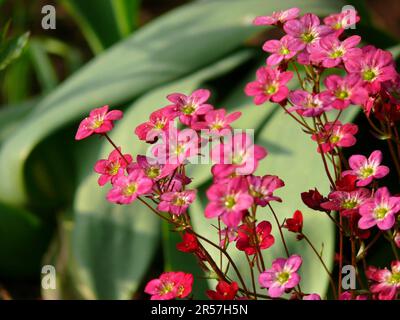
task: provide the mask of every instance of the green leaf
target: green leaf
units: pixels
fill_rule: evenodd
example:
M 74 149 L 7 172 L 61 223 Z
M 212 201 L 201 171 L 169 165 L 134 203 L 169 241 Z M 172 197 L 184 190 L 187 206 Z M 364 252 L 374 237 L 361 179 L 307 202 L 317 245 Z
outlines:
M 63 0 L 62 3 L 76 20 L 94 53 L 99 53 L 112 45 L 131 33 L 137 15 L 138 7 L 138 0 L 87 0 L 83 1 L 75 0 Z
M 121 37 L 125 37 L 129 35 L 137 25 L 138 21 L 140 5 L 140 0 L 111 0 L 111 3 L 118 28 Z
M 6 68 L 9 64 L 20 56 L 29 39 L 29 32 L 27 32 L 23 34 L 23 35 L 15 37 L 9 40 L 7 40 L 0 45 L 0 71 Z
M 112 148 L 105 140 L 99 154 L 89 155 L 85 166 L 87 175 L 82 181 L 77 191 L 74 208 L 75 218 L 72 247 L 76 262 L 75 279 L 79 293 L 86 298 L 117 299 L 128 299 L 141 283 L 142 278 L 146 272 L 153 257 L 154 251 L 157 247 L 160 232 L 159 218 L 140 203 L 136 202 L 128 206 L 120 206 L 108 203 L 105 199 L 106 189 L 100 189 L 97 184 L 97 176 L 91 173 L 90 168 L 96 159 L 107 156 Z M 227 71 L 239 64 L 250 55 L 245 51 L 234 55 L 189 77 L 162 87 L 151 92 L 140 99 L 131 106 L 111 134 L 112 139 L 126 152 L 136 155 L 140 153 L 144 154 L 147 146 L 143 143 L 132 143 L 137 137 L 126 133 L 132 132 L 137 125 L 147 120 L 150 112 L 164 105 L 166 101 L 165 97 L 171 92 L 189 92 L 194 90 L 205 80 Z
M 48 55 L 46 51 L 42 42 L 36 39 L 32 39 L 29 46 L 29 50 L 31 57 L 36 73 L 39 82 L 43 92 L 49 92 L 57 86 L 58 82 L 56 71 L 52 64 L 51 60 Z
M 41 260 L 46 248 L 50 235 L 50 228 L 41 222 L 35 215 L 28 211 L 10 206 L 0 203 L 0 255 L 1 259 L 0 268 L 0 276 L 12 278 L 26 278 L 35 276 L 40 272 L 41 266 Z

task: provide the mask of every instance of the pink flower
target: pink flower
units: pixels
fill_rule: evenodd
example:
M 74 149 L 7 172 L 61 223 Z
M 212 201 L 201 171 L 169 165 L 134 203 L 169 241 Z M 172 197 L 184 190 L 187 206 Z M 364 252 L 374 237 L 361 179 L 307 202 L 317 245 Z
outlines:
M 274 260 L 271 268 L 267 270 L 260 274 L 259 278 L 259 282 L 261 286 L 268 289 L 268 293 L 270 297 L 274 298 L 282 296 L 286 290 L 289 290 L 293 288 L 298 285 L 300 281 L 300 277 L 297 272 L 300 267 L 302 263 L 302 258 L 298 255 L 291 255 L 288 259 L 280 258 Z
M 327 89 L 326 94 L 328 94 L 332 104 L 333 108 L 338 109 L 343 109 L 347 108 L 350 104 L 359 105 L 365 104 L 368 98 L 368 91 L 362 87 L 360 79 L 353 75 L 347 76 L 343 78 L 337 75 L 331 75 L 326 78 L 324 82 Z
M 279 64 L 282 60 L 288 60 L 295 56 L 302 48 L 302 43 L 297 39 L 291 36 L 285 35 L 279 40 L 270 40 L 266 42 L 263 46 L 263 50 L 272 54 L 267 58 L 267 66 L 271 66 Z
M 204 116 L 204 120 L 200 121 L 193 122 L 191 128 L 195 130 L 208 130 L 210 134 L 218 136 L 225 134 L 227 129 L 229 133 L 232 128 L 230 124 L 236 120 L 241 116 L 241 112 L 234 112 L 230 114 L 226 114 L 226 109 L 219 109 L 210 111 Z
M 128 204 L 134 201 L 138 196 L 149 193 L 151 191 L 153 184 L 152 180 L 145 176 L 144 172 L 141 170 L 132 170 L 128 176 L 121 175 L 115 180 L 113 184 L 113 188 L 108 192 L 107 197 L 108 201 L 120 204 Z
M 321 114 L 326 111 L 331 110 L 331 108 L 327 102 L 325 96 L 321 94 L 312 94 L 308 92 L 301 90 L 295 90 L 289 94 L 289 98 L 294 106 L 288 109 L 289 112 L 295 111 L 299 114 L 306 117 L 312 117 L 317 116 Z
M 153 146 L 152 151 L 153 154 L 156 158 L 159 163 L 173 165 L 179 165 L 194 158 L 198 156 L 199 150 L 199 139 L 195 131 L 189 129 L 185 129 L 180 131 L 176 130 L 170 130 L 168 135 L 165 135 L 159 143 Z
M 248 255 L 254 255 L 258 249 L 262 250 L 271 247 L 274 243 L 274 238 L 271 234 L 272 226 L 268 221 L 262 221 L 256 226 L 255 230 L 246 224 L 239 226 L 238 231 L 238 238 L 236 244 L 237 249 L 244 252 Z
M 257 168 L 259 160 L 263 159 L 267 154 L 266 149 L 258 145 L 254 145 L 251 137 L 245 133 L 238 133 L 231 137 L 226 137 L 225 142 L 218 145 L 211 151 L 211 158 L 214 163 L 216 163 L 212 168 L 212 174 L 214 175 L 214 179 L 217 180 L 236 175 L 245 175 L 253 173 Z
M 275 201 L 282 202 L 281 198 L 274 196 L 273 193 L 276 189 L 283 187 L 285 184 L 279 177 L 271 175 L 266 175 L 262 177 L 250 175 L 247 179 L 249 187 L 249 193 L 253 198 L 255 204 L 264 207 L 271 201 Z
M 253 203 L 253 198 L 248 193 L 246 180 L 239 177 L 230 180 L 228 183 L 214 184 L 207 190 L 207 195 L 209 202 L 205 210 L 205 217 L 210 218 L 221 217 L 222 221 L 229 227 L 234 227 L 238 226 L 242 218 L 244 212 L 250 208 Z
M 254 19 L 253 24 L 256 25 L 274 25 L 281 24 L 287 21 L 297 18 L 300 12 L 300 8 L 291 8 L 291 9 L 280 11 L 273 12 L 271 16 L 259 16 Z
M 270 100 L 274 102 L 280 102 L 287 98 L 289 91 L 286 85 L 293 77 L 293 73 L 289 71 L 285 72 L 281 72 L 277 69 L 273 69 L 268 67 L 262 67 L 257 70 L 256 77 L 256 81 L 251 82 L 246 85 L 245 91 L 246 95 L 250 96 L 254 96 L 254 103 L 257 105 L 263 104 L 265 102 Z
M 335 31 L 337 35 L 339 35 L 346 29 L 355 25 L 355 23 L 359 22 L 360 18 L 355 10 L 351 9 L 350 9 L 340 13 L 330 15 L 325 18 L 324 19 L 324 23 L 329 26 Z
M 210 91 L 203 89 L 198 89 L 191 94 L 187 96 L 183 94 L 179 93 L 175 93 L 168 95 L 167 99 L 173 103 L 173 106 L 181 122 L 186 125 L 190 126 L 193 119 L 195 119 L 199 115 L 203 115 L 212 110 L 213 106 L 206 103 L 210 96 Z
M 320 144 L 320 147 L 317 147 L 317 151 L 320 153 L 322 148 L 322 152 L 325 153 L 333 151 L 335 147 L 348 147 L 352 146 L 356 143 L 356 139 L 354 136 L 358 131 L 358 126 L 354 124 L 349 123 L 344 125 L 339 121 L 334 122 L 329 122 L 324 125 L 324 130 L 312 135 L 313 140 Z
M 151 296 L 151 300 L 171 300 L 177 298 L 184 298 L 188 296 L 192 291 L 193 279 L 193 275 L 182 272 L 164 272 L 158 279 L 154 279 L 147 283 L 144 291 Z
M 371 292 L 376 293 L 379 300 L 392 300 L 396 299 L 396 297 L 400 290 L 400 261 L 393 261 L 391 265 L 391 270 L 386 269 L 379 269 L 375 267 L 371 266 L 367 269 L 366 275 L 369 280 L 372 281 L 372 285 L 370 287 Z
M 175 192 L 168 192 L 161 195 L 161 202 L 157 205 L 158 210 L 171 213 L 179 216 L 186 211 L 190 204 L 195 200 L 196 194 L 196 190 L 185 190 L 187 191 Z
M 118 150 L 114 150 L 109 154 L 108 159 L 102 159 L 96 162 L 94 168 L 95 172 L 101 174 L 98 180 L 98 184 L 101 186 L 105 185 L 109 180 L 112 183 L 114 183 L 116 178 L 124 173 L 125 169 L 132 161 L 132 157 L 128 154 L 124 154 L 122 158 Z
M 400 197 L 392 197 L 386 187 L 380 187 L 376 192 L 373 198 L 366 201 L 360 208 L 361 219 L 359 220 L 358 225 L 360 229 L 368 229 L 376 225 L 381 230 L 387 230 L 393 227 L 395 223 L 395 216 L 400 210 Z
M 284 31 L 289 35 L 301 41 L 300 51 L 306 47 L 315 42 L 322 37 L 332 33 L 332 29 L 327 26 L 320 25 L 320 21 L 318 17 L 313 14 L 310 13 L 306 14 L 298 20 L 290 20 L 284 24 Z
M 177 165 L 165 164 L 161 164 L 155 159 L 149 158 L 143 155 L 137 155 L 137 163 L 133 163 L 127 168 L 128 174 L 133 170 L 142 169 L 147 177 L 155 181 L 157 181 L 171 174 L 177 167 Z
M 174 192 L 181 191 L 186 185 L 190 184 L 192 180 L 188 177 L 185 175 L 178 173 L 175 172 L 175 174 L 172 174 L 172 179 L 166 185 L 164 184 L 162 188 L 164 192 L 167 191 Z
M 336 211 L 340 211 L 341 216 L 350 217 L 357 215 L 360 207 L 370 198 L 370 191 L 365 188 L 360 188 L 353 191 L 334 191 L 330 193 L 328 197 L 329 201 L 321 203 L 321 207 L 328 210 Z
M 346 292 L 341 293 L 339 297 L 339 300 L 368 300 L 368 296 L 364 295 L 356 295 L 353 293 L 349 291 L 344 291 Z
M 389 168 L 386 166 L 380 165 L 382 161 L 382 152 L 378 150 L 372 152 L 368 159 L 362 155 L 354 155 L 349 158 L 349 163 L 351 170 L 347 170 L 342 173 L 342 175 L 352 174 L 358 176 L 357 186 L 365 186 L 372 182 L 373 179 L 379 179 L 385 177 L 389 172 Z
M 151 114 L 148 122 L 143 123 L 136 127 L 135 132 L 139 139 L 145 141 L 149 142 L 153 142 L 162 132 L 167 132 L 170 126 L 171 122 L 175 117 L 174 108 L 170 106 L 160 109 L 155 111 Z
M 108 112 L 109 107 L 110 106 L 106 105 L 100 108 L 94 109 L 90 112 L 89 117 L 87 117 L 83 120 L 81 122 L 75 137 L 76 140 L 81 140 L 86 138 L 94 134 L 103 134 L 113 129 L 113 121 L 121 119 L 123 115 L 122 111 L 118 110 L 113 110 Z
M 321 300 L 321 298 L 319 294 L 314 293 L 314 294 L 305 295 L 302 300 L 310 300 L 314 301 L 317 300 Z
M 342 41 L 339 40 L 336 35 L 330 35 L 320 39 L 318 42 L 316 42 L 309 46 L 310 60 L 317 64 L 321 63 L 323 67 L 328 68 L 332 68 L 338 66 L 340 63 L 345 62 L 349 59 L 356 59 L 361 56 L 362 52 L 361 48 L 356 48 L 360 41 L 361 41 L 361 37 L 357 36 L 352 36 Z
M 390 52 L 379 49 L 369 45 L 362 48 L 362 55 L 359 57 L 346 60 L 345 65 L 346 69 L 349 73 L 353 73 L 366 84 L 366 88 L 372 93 L 375 93 L 380 90 L 382 81 L 395 80 L 397 74 L 394 65 L 392 54 Z

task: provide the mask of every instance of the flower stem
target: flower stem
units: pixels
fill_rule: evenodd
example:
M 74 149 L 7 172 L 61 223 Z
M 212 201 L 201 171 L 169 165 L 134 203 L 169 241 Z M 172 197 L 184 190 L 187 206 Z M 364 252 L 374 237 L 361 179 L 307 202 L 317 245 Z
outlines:
M 129 163 L 125 157 L 122 153 L 121 151 L 116 145 L 113 141 L 108 135 L 107 133 L 102 134 L 104 135 L 109 142 L 119 154 L 126 163 L 128 166 L 129 164 Z
M 302 233 L 302 235 L 305 240 L 309 245 L 320 261 L 323 267 L 327 273 L 329 277 L 330 281 L 330 283 L 334 297 L 337 298 L 337 294 L 334 281 L 332 274 L 329 270 L 322 258 L 310 240 L 306 235 Z

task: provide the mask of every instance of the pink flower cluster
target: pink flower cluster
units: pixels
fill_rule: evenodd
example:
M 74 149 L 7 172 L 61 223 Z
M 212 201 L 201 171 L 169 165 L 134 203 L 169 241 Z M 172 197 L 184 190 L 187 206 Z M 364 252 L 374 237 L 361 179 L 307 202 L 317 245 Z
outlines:
M 211 93 L 205 89 L 198 89 L 190 94 L 176 93 L 168 95 L 166 105 L 150 114 L 149 119 L 136 127 L 135 132 L 138 138 L 149 145 L 147 154 L 134 156 L 125 153 L 107 135 L 114 125 L 114 121 L 123 118 L 120 110 L 109 111 L 107 106 L 94 110 L 81 122 L 76 137 L 78 141 L 96 133 L 107 139 L 114 148 L 107 158 L 97 161 L 94 167 L 100 186 L 111 185 L 107 195 L 108 201 L 118 204 L 128 204 L 138 200 L 165 221 L 183 240 L 176 245 L 177 250 L 195 255 L 200 266 L 218 280 L 215 290 L 206 290 L 208 298 L 218 300 L 253 299 L 266 296 L 256 293 L 257 273 L 259 286 L 267 290 L 268 298 L 286 298 L 304 300 L 321 300 L 321 295 L 301 291 L 299 270 L 304 260 L 300 255 L 291 253 L 285 241 L 285 231 L 294 232 L 297 241 L 304 241 L 318 257 L 329 277 L 332 295 L 338 300 L 397 299 L 400 291 L 400 264 L 396 247 L 400 249 L 400 196 L 393 195 L 383 183 L 390 171 L 380 150 L 375 150 L 367 157 L 356 153 L 347 159 L 342 149 L 352 147 L 357 143 L 359 127 L 351 123 L 342 123 L 340 117 L 345 109 L 360 107 L 376 135 L 387 141 L 397 173 L 400 177 L 400 136 L 395 125 L 400 119 L 400 76 L 396 71 L 392 55 L 388 52 L 369 45 L 360 48 L 361 36 L 346 36 L 345 30 L 350 24 L 360 21 L 355 11 L 330 15 L 323 20 L 311 13 L 301 15 L 298 7 L 259 17 L 254 20 L 254 25 L 274 25 L 284 33 L 280 40 L 267 40 L 262 47 L 268 54 L 265 64 L 257 70 L 255 80 L 246 85 L 245 92 L 258 106 L 268 102 L 275 103 L 291 118 L 295 120 L 316 145 L 316 149 L 330 185 L 330 192 L 325 197 L 316 188 L 300 194 L 306 207 L 328 216 L 338 229 L 340 242 L 337 257 L 339 274 L 348 253 L 343 247 L 349 241 L 352 267 L 359 268 L 359 260 L 363 259 L 368 291 L 360 293 L 356 290 L 344 291 L 338 286 L 323 258 L 307 235 L 302 211 L 296 210 L 291 218 L 282 221 L 272 206 L 283 200 L 275 194 L 286 184 L 276 175 L 256 172 L 260 161 L 268 156 L 268 150 L 255 143 L 252 131 L 234 131 L 232 125 L 242 114 L 238 111 L 229 113 L 225 108 L 216 108 L 210 103 Z M 216 244 L 207 237 L 196 233 L 192 225 L 189 209 L 200 191 L 189 188 L 192 181 L 186 169 L 189 164 L 198 163 L 199 159 L 211 159 L 213 165 L 211 169 L 212 179 L 206 191 L 207 203 L 204 212 L 204 217 L 211 220 L 220 241 Z M 146 284 L 145 291 L 154 300 L 166 300 L 190 297 L 194 276 L 183 272 L 166 272 Z M 368 266 L 366 259 L 368 250 L 383 235 L 390 242 L 396 259 L 390 269 Z M 246 259 L 251 269 L 253 290 L 248 289 L 239 269 L 229 255 L 230 250 L 239 250 Z M 271 267 L 266 268 L 263 253 L 278 241 L 271 232 L 276 228 L 286 253 L 284 258 L 273 259 Z M 235 282 L 223 267 L 222 256 L 227 257 L 231 268 L 236 272 Z M 220 251 L 219 264 L 206 249 L 207 244 Z M 298 82 L 298 89 L 289 89 L 292 81 Z M 340 213 L 336 219 L 333 211 Z M 369 240 L 374 232 L 374 240 Z

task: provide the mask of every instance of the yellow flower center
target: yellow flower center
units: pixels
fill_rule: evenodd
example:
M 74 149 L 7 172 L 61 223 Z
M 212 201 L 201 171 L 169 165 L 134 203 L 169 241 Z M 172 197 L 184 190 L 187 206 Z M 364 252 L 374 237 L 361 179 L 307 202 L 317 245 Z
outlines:
M 150 178 L 157 178 L 160 174 L 160 168 L 155 166 L 152 166 L 146 169 L 146 175 Z
M 110 176 L 111 175 L 116 175 L 118 172 L 120 168 L 120 164 L 118 163 L 113 163 L 109 168 L 108 172 Z
M 236 201 L 236 200 L 234 196 L 233 195 L 229 195 L 225 197 L 224 202 L 225 207 L 229 209 L 233 209 L 234 205 L 235 207 Z
M 377 208 L 374 210 L 374 214 L 376 218 L 376 219 L 380 219 L 379 220 L 386 218 L 385 217 L 389 211 L 388 209 L 384 207 L 379 207 L 381 208 Z
M 124 196 L 128 197 L 133 195 L 137 190 L 137 183 L 132 183 L 123 188 L 122 193 Z
M 371 69 L 367 69 L 362 72 L 362 76 L 363 80 L 370 82 L 372 82 L 377 76 L 377 72 L 375 70 Z
M 284 271 L 279 273 L 276 280 L 282 285 L 286 283 L 289 279 L 290 278 L 290 274 L 288 272 Z
M 182 112 L 186 115 L 191 115 L 196 109 L 196 107 L 191 103 L 186 105 L 182 108 Z

